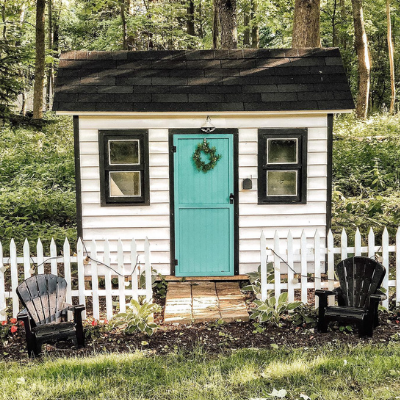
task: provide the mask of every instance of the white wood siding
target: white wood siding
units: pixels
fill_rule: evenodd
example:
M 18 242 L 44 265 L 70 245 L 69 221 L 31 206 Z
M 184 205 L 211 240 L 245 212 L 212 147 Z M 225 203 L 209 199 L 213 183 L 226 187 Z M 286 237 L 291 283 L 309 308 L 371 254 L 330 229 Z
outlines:
M 127 246 L 132 238 L 137 239 L 139 254 L 146 236 L 150 241 L 153 267 L 165 274 L 169 274 L 170 246 L 168 129 L 177 128 L 199 128 L 204 122 L 204 116 L 184 117 L 179 116 L 125 117 L 100 117 L 80 116 L 79 121 L 82 191 L 82 208 L 83 238 L 86 243 L 93 239 L 100 240 L 108 238 L 116 243 L 119 237 Z M 212 123 L 219 128 L 239 128 L 239 229 L 240 273 L 250 272 L 258 268 L 260 257 L 259 240 L 262 229 L 267 237 L 267 243 L 271 246 L 275 229 L 284 238 L 290 229 L 294 238 L 299 238 L 304 229 L 311 242 L 317 228 L 321 236 L 325 238 L 326 228 L 327 173 L 327 115 L 259 116 L 240 117 L 232 116 L 211 116 Z M 149 129 L 150 206 L 100 206 L 99 154 L 98 133 L 102 129 Z M 282 128 L 289 127 L 308 128 L 307 204 L 281 205 L 258 205 L 257 186 L 258 173 L 257 162 L 257 147 L 258 128 L 270 128 Z M 253 184 L 253 190 L 242 190 L 242 180 L 251 177 Z

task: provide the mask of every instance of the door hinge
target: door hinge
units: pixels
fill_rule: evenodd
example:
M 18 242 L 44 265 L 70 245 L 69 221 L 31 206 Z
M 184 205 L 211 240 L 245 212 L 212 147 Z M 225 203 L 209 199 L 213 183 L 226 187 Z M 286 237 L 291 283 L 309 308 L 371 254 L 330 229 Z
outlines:
M 176 258 L 174 261 L 174 265 L 177 266 L 178 265 L 178 261 Z
M 176 146 L 173 145 L 172 148 L 172 152 L 175 153 L 177 149 L 176 150 Z

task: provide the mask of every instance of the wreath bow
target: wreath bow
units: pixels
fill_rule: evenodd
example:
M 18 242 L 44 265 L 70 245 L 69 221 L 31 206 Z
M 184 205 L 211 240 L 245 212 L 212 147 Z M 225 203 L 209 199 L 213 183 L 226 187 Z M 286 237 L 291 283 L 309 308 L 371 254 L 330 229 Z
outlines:
M 219 154 L 216 154 L 216 147 L 210 147 L 209 143 L 205 139 L 204 142 L 198 144 L 196 149 L 192 157 L 193 160 L 197 169 L 205 173 L 214 168 L 219 160 L 223 157 Z M 203 152 L 207 155 L 209 159 L 208 164 L 201 160 L 201 152 Z

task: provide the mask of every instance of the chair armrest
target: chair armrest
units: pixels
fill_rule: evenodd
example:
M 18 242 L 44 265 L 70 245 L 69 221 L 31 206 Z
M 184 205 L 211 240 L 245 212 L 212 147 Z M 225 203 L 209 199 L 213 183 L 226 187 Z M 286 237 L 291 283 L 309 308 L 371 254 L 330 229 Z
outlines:
M 26 309 L 24 309 L 20 311 L 17 315 L 17 320 L 22 321 L 26 319 L 29 319 L 29 315 Z
M 83 305 L 76 305 L 76 306 L 65 303 L 64 304 L 64 305 L 68 311 L 79 312 L 85 310 L 85 306 Z
M 319 297 L 326 297 L 330 295 L 335 295 L 337 294 L 336 291 L 326 290 L 322 289 L 318 289 L 316 290 L 315 291 L 315 295 Z
M 387 299 L 387 296 L 383 293 L 375 293 L 370 296 L 370 299 L 374 301 L 382 301 Z

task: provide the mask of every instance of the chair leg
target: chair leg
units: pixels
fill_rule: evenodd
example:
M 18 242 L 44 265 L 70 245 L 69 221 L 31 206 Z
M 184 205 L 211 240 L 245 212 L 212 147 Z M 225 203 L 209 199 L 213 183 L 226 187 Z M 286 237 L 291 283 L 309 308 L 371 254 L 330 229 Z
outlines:
M 328 329 L 328 324 L 325 317 L 319 317 L 318 319 L 317 326 L 317 330 L 322 333 L 326 333 Z

